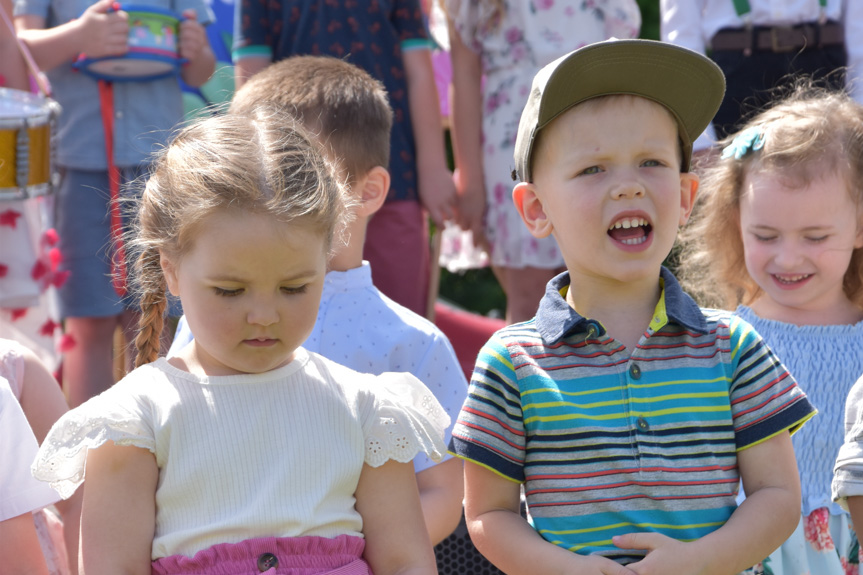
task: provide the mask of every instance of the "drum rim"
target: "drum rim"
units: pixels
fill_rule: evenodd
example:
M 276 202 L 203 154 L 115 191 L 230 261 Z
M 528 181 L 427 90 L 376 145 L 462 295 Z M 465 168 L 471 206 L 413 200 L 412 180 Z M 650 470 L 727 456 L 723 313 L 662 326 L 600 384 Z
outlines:
M 22 187 L 18 186 L 14 187 L 0 187 L 0 205 L 6 201 L 24 200 L 35 197 L 48 196 L 53 192 L 54 184 L 50 182 L 43 182 Z
M 184 59 L 177 57 L 171 57 L 154 54 L 148 54 L 147 58 L 133 52 L 129 52 L 122 56 L 109 56 L 100 58 L 79 60 L 73 65 L 82 72 L 96 79 L 117 82 L 151 81 L 173 77 L 177 75 L 180 69 Z M 151 61 L 155 60 L 169 64 L 170 68 L 166 71 L 157 74 L 147 75 L 117 76 L 118 75 L 107 74 L 90 69 L 90 65 L 110 60 L 147 60 Z
M 127 12 L 154 13 L 172 17 L 179 22 L 181 20 L 181 16 L 177 13 L 169 9 L 155 6 L 149 6 L 138 4 L 126 4 L 120 3 L 120 10 Z
M 41 94 L 37 94 L 22 90 L 12 88 L 0 87 L 0 98 L 7 94 L 11 94 L 13 100 L 27 104 L 36 105 L 39 109 L 34 111 L 30 114 L 23 114 L 16 116 L 5 117 L 0 114 L 0 129 L 19 128 L 26 124 L 29 128 L 40 128 L 49 123 L 52 119 L 59 111 L 59 104 L 54 100 Z

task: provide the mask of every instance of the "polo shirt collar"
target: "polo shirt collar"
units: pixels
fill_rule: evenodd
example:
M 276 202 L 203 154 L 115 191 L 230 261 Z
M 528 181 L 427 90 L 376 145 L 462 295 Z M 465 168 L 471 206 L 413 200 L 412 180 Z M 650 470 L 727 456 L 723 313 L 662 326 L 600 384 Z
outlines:
M 544 341 L 548 344 L 556 343 L 565 337 L 579 331 L 587 331 L 591 325 L 596 325 L 596 321 L 583 317 L 570 307 L 560 292 L 570 284 L 569 272 L 563 272 L 548 282 L 545 294 L 540 302 L 535 319 L 535 326 Z M 703 333 L 708 331 L 707 323 L 701 310 L 694 300 L 683 291 L 673 274 L 663 266 L 660 271 L 660 279 L 664 287 L 660 297 L 664 299 L 664 306 L 668 319 L 692 331 Z

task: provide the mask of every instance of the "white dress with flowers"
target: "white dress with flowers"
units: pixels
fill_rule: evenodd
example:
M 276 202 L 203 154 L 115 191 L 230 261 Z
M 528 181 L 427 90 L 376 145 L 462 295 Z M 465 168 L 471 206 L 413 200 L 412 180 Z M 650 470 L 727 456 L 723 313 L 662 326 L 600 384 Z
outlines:
M 514 183 L 510 175 L 514 167 L 513 152 L 518 123 L 534 76 L 541 68 L 555 59 L 577 48 L 612 37 L 623 38 L 638 37 L 641 19 L 637 0 L 502 0 L 502 17 L 495 17 L 495 0 L 443 0 L 464 43 L 480 54 L 485 80 L 483 95 L 483 156 L 487 200 L 486 233 L 491 246 L 490 261 L 494 266 L 556 268 L 564 264 L 553 237 L 536 240 L 528 232 L 513 205 L 511 194 Z M 470 234 L 447 234 L 442 249 L 442 264 L 446 264 L 472 261 L 458 256 L 460 252 L 471 251 Z

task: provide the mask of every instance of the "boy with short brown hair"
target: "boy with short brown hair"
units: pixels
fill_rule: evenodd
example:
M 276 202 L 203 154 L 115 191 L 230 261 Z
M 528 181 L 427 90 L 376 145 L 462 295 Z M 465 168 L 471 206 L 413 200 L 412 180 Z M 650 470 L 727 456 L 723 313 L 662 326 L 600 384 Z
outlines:
M 800 487 L 789 435 L 815 413 L 795 381 L 750 326 L 726 312 L 700 309 L 662 265 L 693 208 L 699 178 L 689 171 L 692 143 L 710 120 L 723 96 L 724 80 L 719 69 L 702 55 L 667 44 L 638 39 L 596 43 L 560 58 L 537 73 L 519 128 L 514 159 L 520 183 L 514 187 L 513 200 L 532 236 L 555 236 L 569 270 L 551 280 L 534 319 L 499 330 L 480 352 L 465 404 L 453 431 L 453 450 L 465 460 L 466 518 L 473 541 L 483 554 L 507 574 L 569 573 L 617 575 L 738 573 L 759 562 L 791 534 L 800 512 Z M 738 510 L 734 499 L 741 478 L 748 497 Z M 518 515 L 522 486 L 532 523 Z

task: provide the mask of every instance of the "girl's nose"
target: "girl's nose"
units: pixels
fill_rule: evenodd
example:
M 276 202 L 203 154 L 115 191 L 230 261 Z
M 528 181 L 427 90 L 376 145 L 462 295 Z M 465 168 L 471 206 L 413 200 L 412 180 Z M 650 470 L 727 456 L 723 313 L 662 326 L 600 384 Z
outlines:
M 786 241 L 777 245 L 773 257 L 774 263 L 784 269 L 791 269 L 800 264 L 803 258 L 801 251 L 791 242 Z
M 267 326 L 277 323 L 279 320 L 279 315 L 275 306 L 271 302 L 259 301 L 247 312 L 247 323 L 256 325 Z

